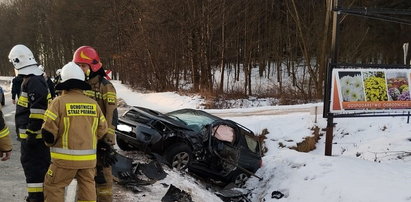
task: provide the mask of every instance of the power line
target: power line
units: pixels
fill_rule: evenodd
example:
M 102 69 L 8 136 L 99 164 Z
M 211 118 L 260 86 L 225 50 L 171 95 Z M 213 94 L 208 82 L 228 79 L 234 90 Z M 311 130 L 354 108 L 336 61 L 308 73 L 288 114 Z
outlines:
M 373 8 L 374 9 L 362 8 L 355 8 L 351 9 L 334 9 L 334 11 L 344 14 L 363 17 L 378 20 L 395 23 L 403 24 L 407 25 L 411 25 L 411 20 L 396 17 L 388 16 L 386 15 L 410 15 L 411 17 L 411 10 L 401 9 L 389 9 L 381 8 L 377 9 Z M 385 15 L 380 15 L 383 14 Z

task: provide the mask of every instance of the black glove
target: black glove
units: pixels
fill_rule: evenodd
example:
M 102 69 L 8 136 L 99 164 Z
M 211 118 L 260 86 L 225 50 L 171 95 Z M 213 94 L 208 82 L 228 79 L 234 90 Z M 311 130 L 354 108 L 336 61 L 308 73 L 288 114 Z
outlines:
M 35 148 L 37 143 L 36 136 L 38 135 L 29 131 L 26 131 L 27 136 L 26 143 L 29 148 Z
M 114 165 L 117 161 L 117 154 L 113 146 L 101 140 L 97 142 L 97 155 L 99 159 L 104 167 L 108 167 Z

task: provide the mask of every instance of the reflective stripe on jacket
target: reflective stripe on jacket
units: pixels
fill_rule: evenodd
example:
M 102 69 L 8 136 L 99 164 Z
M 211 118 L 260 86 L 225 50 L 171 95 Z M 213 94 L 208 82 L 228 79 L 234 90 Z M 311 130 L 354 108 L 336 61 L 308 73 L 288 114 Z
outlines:
M 97 75 L 87 81 L 93 89 L 85 91 L 84 90 L 84 94 L 97 101 L 102 111 L 106 118 L 109 129 L 105 138 L 105 141 L 111 144 L 115 145 L 115 129 L 118 121 L 117 102 L 116 91 L 112 83 L 99 75 Z
M 45 122 L 42 127 L 54 135 L 54 144 L 46 144 L 52 148 L 50 150 L 52 161 L 58 167 L 75 169 L 92 168 L 96 166 L 96 150 L 97 140 L 102 138 L 107 132 L 107 125 L 106 120 L 97 102 L 84 95 L 81 90 L 73 90 L 67 91 L 63 90 L 62 95 L 53 100 L 45 113 Z
M 12 149 L 11 139 L 9 133 L 10 135 L 10 132 L 8 128 L 5 124 L 5 122 L 2 111 L 0 109 L 0 151 L 5 152 L 11 151 Z

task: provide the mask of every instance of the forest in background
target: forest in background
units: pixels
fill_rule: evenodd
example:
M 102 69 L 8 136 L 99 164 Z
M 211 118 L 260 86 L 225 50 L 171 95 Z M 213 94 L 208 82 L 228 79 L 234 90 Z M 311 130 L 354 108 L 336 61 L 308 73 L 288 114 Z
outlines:
M 88 0 L 6 0 L 0 6 L 0 75 L 14 75 L 13 69 L 7 58 L 10 49 L 17 44 L 24 44 L 32 50 L 49 75 L 53 75 L 56 70 L 72 59 L 73 51 L 84 44 L 95 47 L 100 55 L 104 68 L 112 70 L 121 81 L 137 88 L 158 91 L 182 91 L 182 80 L 191 84 L 190 92 L 215 95 L 220 94 L 239 94 L 243 96 L 255 95 L 252 84 L 251 69 L 258 68 L 260 77 L 274 77 L 276 84 L 272 96 L 288 96 L 304 100 L 317 99 L 323 97 L 323 85 L 330 56 L 332 24 L 331 0 Z M 340 15 L 339 53 L 338 61 L 344 63 L 389 64 L 403 64 L 403 55 L 402 44 L 411 40 L 410 25 L 388 22 L 355 16 Z M 410 9 L 411 4 L 410 0 L 340 0 L 342 8 L 371 8 Z M 222 75 L 216 83 L 213 73 L 216 70 L 223 73 L 229 70 L 234 72 L 234 79 L 244 78 L 242 89 L 224 90 L 223 85 L 226 78 Z M 400 17 L 411 17 L 407 13 Z

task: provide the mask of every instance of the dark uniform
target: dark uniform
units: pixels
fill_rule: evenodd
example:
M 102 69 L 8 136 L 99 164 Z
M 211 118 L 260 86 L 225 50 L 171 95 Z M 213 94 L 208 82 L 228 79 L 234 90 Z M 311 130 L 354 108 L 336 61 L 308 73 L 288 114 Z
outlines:
M 111 82 L 107 80 L 100 75 L 96 75 L 95 77 L 89 79 L 87 82 L 91 86 L 91 90 L 84 91 L 84 94 L 96 100 L 100 107 L 107 121 L 108 127 L 108 131 L 105 137 L 104 136 L 104 141 L 112 145 L 116 144 L 115 143 L 115 128 L 117 124 L 118 120 L 117 104 L 116 93 L 115 89 Z M 97 201 L 112 201 L 112 191 L 113 179 L 111 166 L 109 167 L 104 167 L 98 158 L 97 163 L 97 176 L 100 177 L 104 176 L 103 181 L 97 180 L 96 181 Z
M 16 106 L 16 110 L 15 119 L 19 137 L 22 139 L 21 144 L 21 163 L 23 167 L 26 178 L 28 195 L 27 201 L 44 201 L 43 190 L 43 184 L 45 173 L 46 173 L 50 163 L 50 153 L 49 148 L 43 143 L 41 132 L 41 127 L 43 123 L 44 114 L 47 107 L 48 101 L 51 97 L 49 93 L 47 84 L 43 76 L 28 75 L 24 77 L 22 85 L 21 93 Z

